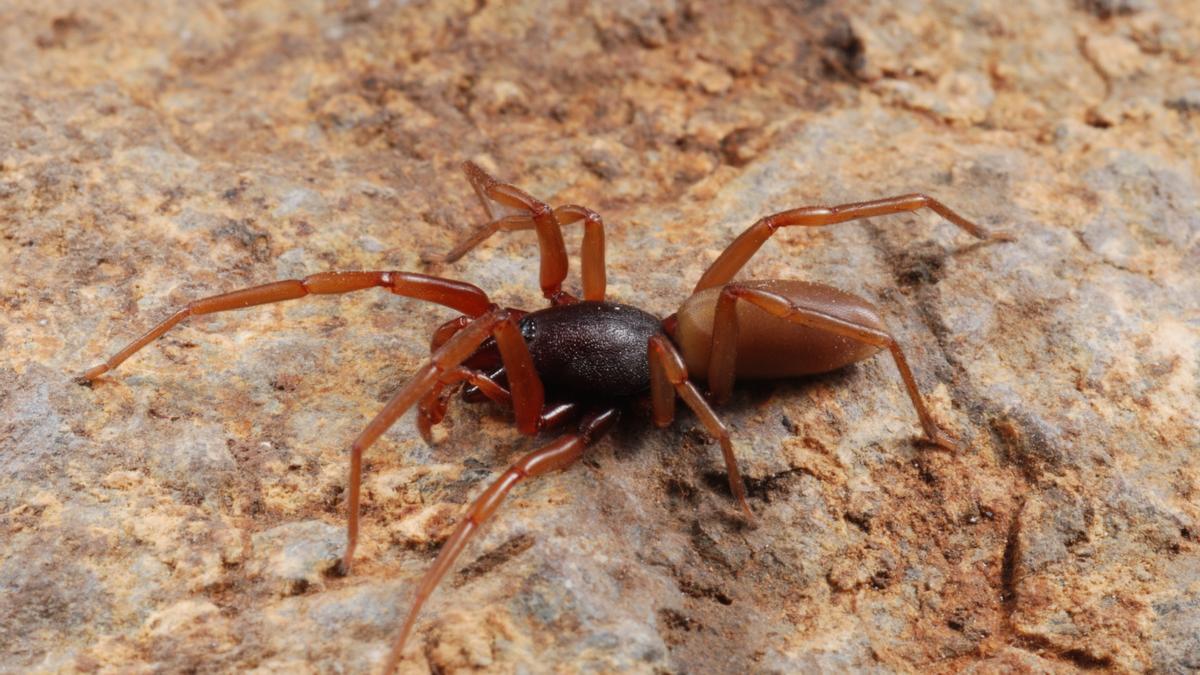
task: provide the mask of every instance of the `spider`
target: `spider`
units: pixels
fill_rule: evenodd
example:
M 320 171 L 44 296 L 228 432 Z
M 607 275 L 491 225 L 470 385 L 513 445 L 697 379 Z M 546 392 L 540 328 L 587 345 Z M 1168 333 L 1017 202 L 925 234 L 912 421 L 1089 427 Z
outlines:
M 1012 240 L 1008 235 L 991 234 L 926 194 L 913 194 L 829 207 L 802 207 L 762 217 L 733 241 L 707 269 L 677 312 L 661 320 L 639 308 L 606 300 L 604 225 L 598 213 L 576 204 L 552 208 L 513 185 L 498 181 L 471 161 L 462 166 L 488 217 L 489 221 L 444 257 L 452 263 L 499 231 L 535 230 L 540 248 L 540 287 L 550 306 L 533 312 L 497 306 L 478 286 L 419 273 L 392 271 L 329 272 L 256 286 L 192 301 L 104 362 L 82 373 L 80 381 L 89 384 L 189 317 L 318 295 L 382 288 L 401 296 L 442 304 L 462 314 L 434 330 L 430 358 L 383 407 L 350 446 L 347 540 L 338 571 L 349 574 L 358 537 L 363 453 L 410 408 L 417 406 L 417 427 L 428 443 L 456 391 L 471 403 L 489 399 L 513 410 L 517 431 L 528 436 L 576 422 L 576 427 L 523 456 L 475 499 L 416 588 L 410 611 L 394 638 L 383 671 L 393 672 L 422 606 L 472 537 L 518 482 L 569 466 L 615 424 L 624 405 L 649 393 L 653 422 L 663 428 L 673 421 L 676 395 L 683 400 L 721 447 L 732 495 L 750 523 L 754 521 L 728 430 L 711 407 L 729 400 L 735 380 L 781 378 L 828 372 L 888 350 L 894 360 L 928 442 L 952 450 L 955 443 L 935 425 L 901 349 L 874 308 L 867 300 L 826 285 L 792 280 L 731 281 L 758 250 L 779 228 L 819 226 L 927 208 L 979 239 Z M 561 230 L 582 224 L 581 269 L 583 299 L 562 290 L 569 264 Z M 707 382 L 706 394 L 692 380 Z

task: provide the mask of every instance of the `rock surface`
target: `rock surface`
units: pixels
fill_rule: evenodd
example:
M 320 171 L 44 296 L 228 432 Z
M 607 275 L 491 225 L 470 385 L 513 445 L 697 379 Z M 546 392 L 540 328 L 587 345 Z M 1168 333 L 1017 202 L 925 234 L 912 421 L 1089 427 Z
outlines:
M 449 313 L 379 293 L 305 300 L 188 321 L 89 389 L 71 379 L 192 298 L 328 269 L 404 269 L 464 278 L 512 306 L 537 307 L 536 251 L 528 232 L 497 237 L 455 264 L 431 263 L 482 218 L 457 164 L 468 157 L 552 203 L 586 203 L 607 218 L 610 296 L 665 316 L 678 306 L 707 263 L 755 217 L 793 206 L 925 191 L 1016 242 L 981 244 L 926 212 L 775 236 L 747 274 L 830 282 L 877 302 L 907 354 L 940 424 L 962 440 L 958 454 L 926 448 L 893 365 L 883 356 L 825 377 L 744 387 L 722 414 L 735 433 L 760 528 L 743 527 L 729 498 L 719 454 L 689 413 L 661 432 L 637 409 L 580 464 L 517 489 L 428 605 L 408 650 L 404 672 L 1072 671 L 1081 668 L 1182 673 L 1200 668 L 1200 22 L 1191 0 L 780 3 L 650 0 L 618 3 L 178 2 L 11 0 L 0 9 L 0 561 L 0 670 L 44 672 L 366 672 L 381 659 L 413 587 L 467 502 L 534 441 L 518 437 L 502 409 L 456 404 L 431 448 L 405 418 L 369 453 L 361 559 L 349 578 L 331 574 L 340 545 L 348 443 L 426 355 L 429 334 Z

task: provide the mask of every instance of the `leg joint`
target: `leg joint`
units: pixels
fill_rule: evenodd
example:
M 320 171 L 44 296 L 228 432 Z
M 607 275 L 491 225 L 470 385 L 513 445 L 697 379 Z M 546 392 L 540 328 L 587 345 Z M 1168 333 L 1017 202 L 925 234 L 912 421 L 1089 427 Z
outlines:
M 539 200 L 530 198 L 528 206 L 532 217 L 535 221 L 539 219 L 553 214 L 552 209 L 545 203 Z

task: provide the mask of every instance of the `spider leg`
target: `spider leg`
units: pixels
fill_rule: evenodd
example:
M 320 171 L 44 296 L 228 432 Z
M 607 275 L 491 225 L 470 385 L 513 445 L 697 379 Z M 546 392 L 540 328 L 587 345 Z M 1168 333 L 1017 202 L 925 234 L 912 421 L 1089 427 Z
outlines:
M 308 295 L 338 294 L 378 287 L 387 289 L 395 294 L 445 305 L 472 317 L 479 317 L 494 307 L 484 292 L 471 284 L 414 273 L 391 271 L 362 271 L 358 272 L 332 272 L 315 274 L 304 278 L 280 281 L 238 290 L 192 301 L 102 363 L 84 372 L 79 379 L 84 382 L 89 382 L 114 369 L 135 353 L 189 317 L 296 299 Z
M 890 351 L 929 442 L 950 450 L 955 450 L 954 442 L 939 430 L 928 411 L 902 350 L 891 334 L 882 330 L 830 315 L 768 291 L 747 287 L 737 283 L 726 286 L 721 292 L 714 315 L 713 334 L 713 347 L 710 353 L 709 387 L 714 399 L 719 401 L 727 399 L 733 385 L 736 357 L 738 324 L 736 304 L 739 300 L 748 302 L 784 320 L 822 330 Z
M 463 382 L 468 382 L 490 400 L 510 408 L 512 404 L 510 392 L 482 372 L 461 366 L 453 370 L 443 373 L 438 382 L 422 399 L 419 408 L 417 427 L 426 443 L 432 445 L 432 427 L 440 423 L 446 414 L 449 400 L 460 387 Z
M 559 223 L 564 226 L 583 221 L 584 234 L 581 246 L 581 274 L 584 292 L 584 299 L 590 301 L 601 301 L 605 299 L 606 284 L 605 241 L 604 224 L 599 214 L 585 207 L 576 205 L 557 206 L 554 212 Z
M 585 300 L 603 300 L 605 286 L 603 222 L 598 214 L 584 207 L 569 205 L 553 209 L 513 185 L 499 182 L 474 163 L 466 162 L 463 167 L 473 188 L 489 217 L 489 221 L 446 255 L 445 262 L 453 262 L 497 232 L 535 229 L 538 236 L 541 259 L 540 268 L 540 282 L 544 295 L 555 304 L 567 304 L 577 300 L 561 289 L 568 270 L 568 260 L 562 234 L 563 226 L 583 220 L 584 232 L 581 255 Z
M 747 516 L 753 521 L 754 516 L 746 500 L 744 483 L 739 470 L 730 435 L 728 430 L 695 386 L 688 379 L 686 366 L 674 345 L 664 335 L 657 335 L 650 338 L 649 344 L 651 380 L 651 398 L 654 423 L 661 428 L 670 424 L 674 417 L 674 401 L 676 393 L 689 406 L 712 436 L 716 437 L 720 444 L 727 469 L 731 492 Z
M 518 326 L 509 311 L 496 309 L 478 318 L 458 332 L 432 354 L 430 358 L 386 404 L 352 443 L 350 449 L 347 537 L 347 545 L 339 569 L 344 575 L 349 572 L 358 537 L 363 453 L 401 416 L 430 391 L 437 387 L 442 376 L 457 369 L 489 336 L 495 338 L 509 378 L 510 392 L 518 429 L 523 434 L 531 435 L 537 432 L 544 401 L 544 390 Z
M 393 672 L 400 658 L 407 639 L 422 607 L 438 584 L 449 570 L 470 539 L 480 527 L 497 509 L 512 488 L 525 479 L 565 468 L 577 460 L 586 448 L 606 432 L 616 422 L 618 410 L 610 409 L 588 415 L 581 424 L 577 432 L 566 434 L 526 455 L 510 467 L 475 500 L 454 531 L 443 545 L 437 558 L 422 578 L 415 591 L 411 607 L 394 641 L 383 669 L 384 674 Z
M 599 214 L 585 207 L 577 205 L 566 205 L 554 208 L 554 214 L 560 226 L 564 227 L 582 221 L 584 230 L 580 253 L 584 300 L 601 301 L 605 298 L 606 279 L 604 224 Z M 518 214 L 503 217 L 485 224 L 443 257 L 442 262 L 452 263 L 499 231 L 516 231 L 536 229 L 531 216 Z
M 803 207 L 773 214 L 760 219 L 735 239 L 709 267 L 701 277 L 693 292 L 722 285 L 730 281 L 759 249 L 779 228 L 793 226 L 823 226 L 882 215 L 913 211 L 927 207 L 976 238 L 1010 241 L 1012 236 L 1004 233 L 992 234 L 948 208 L 938 200 L 923 194 L 909 194 L 899 196 L 829 207 Z
M 529 230 L 535 228 L 532 218 L 526 214 L 512 214 L 489 222 L 481 226 L 466 239 L 460 243 L 442 257 L 441 262 L 451 263 L 455 262 L 461 258 L 467 253 L 499 231 L 516 231 Z
M 432 427 L 443 420 L 450 400 L 464 382 L 468 384 L 475 403 L 487 398 L 503 406 L 512 407 L 511 393 L 496 379 L 507 377 L 503 366 L 490 376 L 480 371 L 460 367 L 457 371 L 443 377 L 435 387 L 422 400 L 418 407 L 417 428 L 427 443 L 432 444 Z M 570 402 L 545 404 L 538 419 L 537 430 L 544 431 L 555 429 L 577 418 L 581 405 Z
M 544 296 L 556 304 L 573 300 L 563 298 L 561 287 L 568 270 L 568 261 L 560 226 L 549 206 L 513 185 L 499 182 L 474 163 L 468 161 L 463 164 L 463 169 L 489 217 L 493 221 L 509 215 L 523 216 L 531 220 L 538 237 L 541 256 L 539 280 Z

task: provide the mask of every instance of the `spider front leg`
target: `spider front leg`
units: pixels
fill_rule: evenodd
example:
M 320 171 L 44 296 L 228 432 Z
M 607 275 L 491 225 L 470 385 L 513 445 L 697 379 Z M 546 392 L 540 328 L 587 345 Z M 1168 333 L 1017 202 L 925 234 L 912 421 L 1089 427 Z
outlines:
M 499 231 L 537 230 L 541 259 L 540 282 L 544 295 L 556 304 L 574 302 L 574 298 L 561 289 L 568 270 L 568 261 L 561 227 L 583 222 L 584 236 L 581 248 L 581 266 L 585 300 L 604 300 L 606 284 L 604 226 L 600 216 L 586 207 L 569 205 L 552 209 L 513 185 L 499 182 L 472 162 L 466 162 L 463 167 L 490 220 L 445 256 L 445 262 L 454 262 Z
M 712 345 L 708 370 L 710 391 L 713 399 L 719 402 L 729 399 L 735 377 L 739 325 L 737 302 L 743 301 L 755 306 L 785 321 L 813 328 L 844 337 L 859 343 L 890 351 L 929 442 L 950 450 L 955 450 L 954 442 L 939 430 L 928 410 L 901 348 L 889 331 L 881 328 L 882 322 L 875 317 L 876 325 L 868 325 L 860 319 L 851 318 L 855 312 L 846 312 L 846 316 L 835 316 L 815 306 L 806 306 L 803 298 L 790 298 L 761 288 L 735 283 L 727 285 L 720 293 L 713 319 Z
M 509 391 L 482 372 L 463 367 L 459 367 L 442 375 L 437 383 L 422 399 L 418 409 L 418 430 L 426 443 L 432 445 L 432 427 L 440 423 L 445 416 L 450 398 L 460 389 L 463 382 L 467 382 L 480 391 L 483 396 L 506 407 L 511 407 L 512 399 Z
M 436 387 L 425 396 L 418 407 L 417 427 L 427 444 L 433 445 L 432 427 L 440 423 L 444 418 L 450 399 L 461 387 L 462 382 L 457 382 L 442 388 Z M 537 426 L 539 432 L 555 429 L 572 420 L 578 416 L 580 405 L 576 403 L 564 402 L 545 406 L 538 419 Z M 492 377 L 476 372 L 468 380 L 472 389 L 478 392 L 478 396 L 491 400 L 496 403 L 511 407 L 511 397 L 508 390 L 499 385 Z
M 430 359 L 416 373 L 387 403 L 353 442 L 350 449 L 347 537 L 347 546 L 340 565 L 340 572 L 349 574 L 358 537 L 363 453 L 406 411 L 439 385 L 442 378 L 453 372 L 490 337 L 495 337 L 508 378 L 510 394 L 518 429 L 522 434 L 533 435 L 538 431 L 544 402 L 544 390 L 521 332 L 510 311 L 496 309 L 480 317 L 457 332 L 431 355 Z
M 478 317 L 494 307 L 485 292 L 471 284 L 420 274 L 394 271 L 321 272 L 301 279 L 285 280 L 252 287 L 192 301 L 104 362 L 85 371 L 78 379 L 84 383 L 89 383 L 118 366 L 135 353 L 189 317 L 239 309 L 300 298 L 309 295 L 340 294 L 372 288 L 384 288 L 395 294 L 445 305 L 472 317 Z
M 938 200 L 923 194 L 908 194 L 895 197 L 828 207 L 804 207 L 781 212 L 762 218 L 745 231 L 721 253 L 701 277 L 692 293 L 722 285 L 730 281 L 762 246 L 779 228 L 793 226 L 823 226 L 882 215 L 913 211 L 928 208 L 978 239 L 986 240 L 1011 241 L 1013 237 L 1006 233 L 990 233 L 947 207 Z
M 442 547 L 439 554 L 416 588 L 411 607 L 402 626 L 395 638 L 383 669 L 384 674 L 393 672 L 400 659 L 409 634 L 422 607 L 438 584 L 449 570 L 470 539 L 487 519 L 495 512 L 511 489 L 524 480 L 568 467 L 580 457 L 585 449 L 603 435 L 617 420 L 618 410 L 610 409 L 589 415 L 584 419 L 577 432 L 564 435 L 521 458 L 507 470 L 474 501 L 464 517 Z
M 753 521 L 755 517 L 747 502 L 744 483 L 739 470 L 730 435 L 728 430 L 698 390 L 688 378 L 686 366 L 674 345 L 665 336 L 657 335 L 649 339 L 649 351 L 651 382 L 651 400 L 655 425 L 661 427 L 669 426 L 674 417 L 674 402 L 676 394 L 690 407 L 711 435 L 719 441 L 727 469 L 731 492 L 748 518 Z
M 581 248 L 581 274 L 585 301 L 604 301 L 606 289 L 605 237 L 603 220 L 597 213 L 585 207 L 576 205 L 559 206 L 553 211 L 560 225 L 564 226 L 579 222 L 583 222 L 584 232 Z

